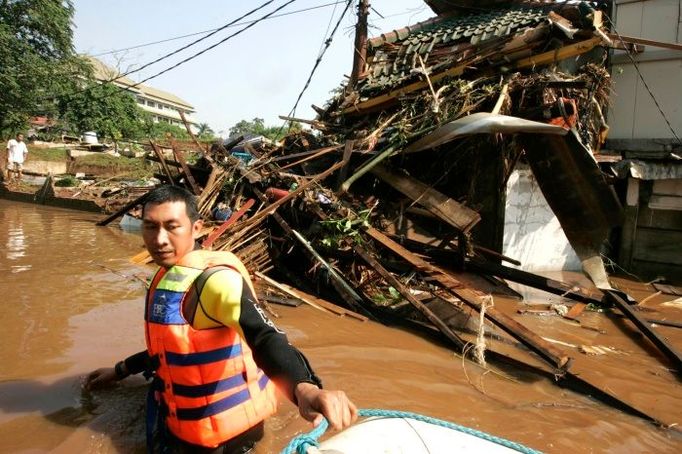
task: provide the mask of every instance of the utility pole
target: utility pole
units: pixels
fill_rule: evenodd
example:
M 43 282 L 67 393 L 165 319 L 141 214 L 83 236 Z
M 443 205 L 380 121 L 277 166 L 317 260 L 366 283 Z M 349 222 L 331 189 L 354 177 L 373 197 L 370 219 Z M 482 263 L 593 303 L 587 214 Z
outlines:
M 357 82 L 359 77 L 365 66 L 366 61 L 367 41 L 368 30 L 367 19 L 370 7 L 369 0 L 358 0 L 358 20 L 356 26 L 356 30 L 354 50 L 353 66 L 348 87 L 354 86 Z

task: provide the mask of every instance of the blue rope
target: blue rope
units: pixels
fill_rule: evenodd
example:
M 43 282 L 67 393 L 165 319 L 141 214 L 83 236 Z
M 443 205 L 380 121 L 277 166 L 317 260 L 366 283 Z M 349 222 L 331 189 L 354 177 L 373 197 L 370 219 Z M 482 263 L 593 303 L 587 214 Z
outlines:
M 542 454 L 541 452 L 512 441 L 473 429 L 450 422 L 410 412 L 376 409 L 360 409 L 359 416 L 368 417 L 409 418 L 454 430 L 483 439 L 525 454 Z M 320 425 L 308 433 L 297 436 L 281 451 L 281 454 L 306 454 L 308 447 L 313 446 L 319 446 L 318 440 L 326 431 L 328 427 L 328 423 L 325 418 Z

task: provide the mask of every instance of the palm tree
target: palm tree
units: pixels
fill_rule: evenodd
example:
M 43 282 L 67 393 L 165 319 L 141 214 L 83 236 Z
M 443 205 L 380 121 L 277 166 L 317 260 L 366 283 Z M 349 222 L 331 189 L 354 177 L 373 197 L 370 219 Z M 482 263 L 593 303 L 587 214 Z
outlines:
M 206 123 L 199 123 L 197 127 L 197 134 L 199 137 L 206 136 L 213 136 L 214 132 L 210 126 Z

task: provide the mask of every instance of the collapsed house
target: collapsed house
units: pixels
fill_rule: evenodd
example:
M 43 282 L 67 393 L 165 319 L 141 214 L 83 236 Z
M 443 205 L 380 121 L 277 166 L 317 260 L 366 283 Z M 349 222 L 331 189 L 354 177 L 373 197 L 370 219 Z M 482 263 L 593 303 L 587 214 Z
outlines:
M 656 403 L 631 391 L 626 381 L 612 382 L 594 367 L 597 361 L 615 376 L 621 375 L 619 359 L 576 354 L 575 345 L 549 340 L 553 328 L 535 323 L 531 329 L 506 307 L 495 306 L 493 294 L 515 295 L 501 279 L 510 280 L 570 299 L 573 306 L 561 316 L 576 321 L 587 305 L 613 309 L 631 322 L 656 352 L 641 361 L 665 364 L 665 371 L 651 378 L 663 388 L 682 371 L 682 356 L 631 305 L 627 295 L 612 288 L 599 255 L 611 229 L 621 223 L 623 209 L 595 159 L 609 130 L 603 115 L 609 102 L 610 76 L 603 66 L 611 45 L 601 12 L 586 2 L 515 2 L 480 2 L 486 11 L 448 14 L 368 40 L 366 63 L 355 81 L 342 87 L 310 123 L 318 131 L 289 134 L 280 144 L 242 144 L 238 157 L 230 152 L 238 141 L 204 150 L 202 162 L 189 167 L 179 149 L 171 161 L 154 148 L 166 182 L 185 185 L 199 196 L 200 213 L 208 219 L 216 203 L 224 202 L 233 210 L 230 219 L 207 229 L 203 246 L 235 252 L 264 287 L 260 296 L 263 301 L 280 302 L 293 298 L 333 313 L 409 325 L 435 334 L 466 354 L 485 331 L 488 356 L 515 364 L 610 401 L 638 415 L 665 425 L 675 424 L 669 416 L 682 401 L 679 391 Z M 554 213 L 560 226 L 549 232 L 551 243 L 557 230 L 565 235 L 565 242 L 600 290 L 592 290 L 532 274 L 503 264 L 521 265 L 517 258 L 505 256 L 505 234 L 515 230 L 511 245 L 544 225 L 541 211 Z M 538 188 L 546 201 L 532 207 L 523 186 Z M 527 257 L 551 255 L 545 245 Z M 144 195 L 122 208 L 121 213 L 144 201 Z M 541 242 L 537 236 L 527 242 L 526 250 Z M 505 225 L 516 209 L 516 221 Z M 143 253 L 136 260 L 143 263 L 148 257 Z

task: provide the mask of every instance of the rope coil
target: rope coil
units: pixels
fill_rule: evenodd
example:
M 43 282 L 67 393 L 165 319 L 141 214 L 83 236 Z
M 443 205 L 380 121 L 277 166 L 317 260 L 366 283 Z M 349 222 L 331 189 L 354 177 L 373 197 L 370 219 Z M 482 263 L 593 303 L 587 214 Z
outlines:
M 521 453 L 528 454 L 542 454 L 541 452 L 512 441 L 447 421 L 431 417 L 409 412 L 377 409 L 359 409 L 359 416 L 364 417 L 407 418 L 435 425 L 453 430 L 485 440 L 508 448 Z M 325 418 L 320 425 L 309 432 L 295 437 L 281 452 L 281 454 L 306 454 L 309 447 L 319 447 L 318 439 L 327 431 L 328 423 Z

